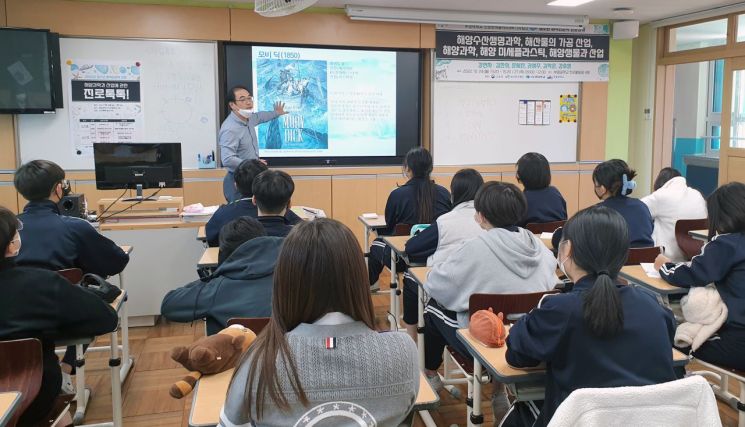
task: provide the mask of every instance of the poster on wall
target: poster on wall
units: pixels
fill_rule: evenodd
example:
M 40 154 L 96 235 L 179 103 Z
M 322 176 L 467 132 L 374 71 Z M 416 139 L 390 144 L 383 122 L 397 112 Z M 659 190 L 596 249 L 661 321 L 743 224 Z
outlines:
M 436 33 L 435 79 L 439 81 L 553 81 L 566 82 L 607 81 L 610 40 L 607 24 L 594 24 L 578 29 L 483 26 L 468 25 L 464 26 L 438 25 Z
M 142 63 L 135 61 L 96 61 L 71 59 L 66 62 L 70 72 L 69 93 L 69 106 L 71 139 L 73 152 L 78 156 L 93 157 L 93 143 L 118 143 L 142 141 L 144 133 L 144 115 L 142 103 L 141 80 Z
M 575 94 L 562 94 L 560 97 L 559 123 L 576 123 L 578 118 L 578 96 Z

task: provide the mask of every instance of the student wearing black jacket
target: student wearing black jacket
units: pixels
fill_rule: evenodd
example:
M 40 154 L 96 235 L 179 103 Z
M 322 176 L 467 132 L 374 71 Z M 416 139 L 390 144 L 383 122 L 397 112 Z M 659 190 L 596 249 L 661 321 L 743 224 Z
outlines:
M 541 153 L 530 152 L 525 154 L 517 161 L 516 179 L 525 187 L 523 193 L 527 201 L 528 207 L 526 217 L 519 225 L 523 227 L 531 223 L 544 223 L 567 220 L 566 202 L 558 189 L 551 185 L 551 174 L 549 162 Z
M 287 218 L 287 213 L 291 206 L 291 198 L 294 192 L 294 183 L 291 177 L 286 172 L 277 170 L 268 170 L 259 174 L 253 181 L 252 185 L 253 197 L 253 201 L 257 207 L 258 215 L 258 220 L 264 227 L 268 236 L 281 237 L 285 237 L 292 229 L 292 224 Z
M 62 377 L 59 362 L 54 352 L 54 340 L 60 337 L 71 338 L 97 336 L 114 330 L 118 323 L 117 313 L 109 305 L 96 296 L 68 282 L 58 274 L 44 269 L 17 266 L 14 261 L 21 248 L 22 238 L 18 232 L 22 225 L 8 209 L 0 207 L 0 247 L 4 253 L 0 263 L 0 287 L 4 296 L 0 299 L 0 339 L 5 340 L 28 338 L 38 338 L 42 341 L 43 372 L 41 389 L 30 406 L 21 417 L 19 426 L 31 425 L 39 421 L 49 412 L 62 384 Z
M 207 223 L 205 228 L 208 245 L 214 247 L 219 246 L 219 238 L 222 227 L 229 222 L 241 216 L 248 216 L 254 218 L 258 218 L 258 211 L 256 206 L 253 201 L 253 193 L 252 186 L 254 178 L 262 172 L 268 169 L 264 163 L 255 159 L 250 160 L 243 160 L 233 173 L 236 188 L 240 194 L 241 198 L 230 203 L 220 206 Z M 290 225 L 294 225 L 303 220 L 291 210 L 287 209 L 285 218 Z
M 431 177 L 433 165 L 432 156 L 426 149 L 419 147 L 410 150 L 405 157 L 403 171 L 408 180 L 405 184 L 392 191 L 388 198 L 385 209 L 386 228 L 378 230 L 378 235 L 392 235 L 397 224 L 429 224 L 451 209 L 451 201 L 449 192 L 443 187 L 434 183 Z M 368 260 L 368 269 L 371 286 L 375 287 L 384 265 L 390 264 L 390 250 L 380 238 L 372 242 Z
M 83 219 L 59 215 L 58 202 L 69 192 L 64 170 L 55 163 L 44 160 L 34 160 L 23 165 L 15 172 L 14 181 L 16 190 L 29 201 L 18 218 L 25 224 L 20 236 L 24 241 L 24 247 L 16 259 L 17 265 L 38 267 L 53 270 L 79 268 L 86 273 L 93 273 L 106 277 L 122 272 L 129 260 L 129 256 L 114 242 L 97 232 L 93 226 Z
M 618 283 L 617 276 L 626 260 L 629 246 L 628 227 L 622 216 L 615 211 L 603 206 L 593 206 L 577 213 L 564 227 L 563 238 L 558 249 L 558 260 L 561 270 L 576 283 L 569 293 L 546 296 L 537 307 L 513 325 L 508 336 L 506 360 L 513 367 L 529 367 L 544 362 L 547 368 L 545 401 L 536 425 L 545 426 L 563 400 L 573 391 L 580 388 L 618 387 L 651 385 L 674 380 L 672 349 L 676 324 L 672 312 L 657 303 L 654 297 L 636 288 Z
M 719 188 L 707 198 L 710 242 L 705 245 L 701 253 L 693 258 L 690 263 L 671 263 L 665 256 L 659 256 L 655 264 L 660 271 L 661 277 L 672 285 L 687 288 L 702 286 L 714 283 L 721 298 L 728 310 L 727 319 L 716 335 L 699 347 L 693 354 L 697 358 L 713 364 L 733 369 L 745 370 L 745 184 L 733 182 Z
M 187 322 L 206 317 L 208 335 L 214 334 L 225 328 L 229 319 L 235 317 L 269 317 L 271 313 L 272 288 L 274 268 L 284 239 L 277 237 L 268 237 L 262 225 L 255 219 L 248 217 L 241 217 L 226 224 L 221 233 L 220 258 L 220 265 L 211 276 L 190 283 L 183 287 L 170 291 L 162 301 L 161 314 L 169 320 L 180 322 Z

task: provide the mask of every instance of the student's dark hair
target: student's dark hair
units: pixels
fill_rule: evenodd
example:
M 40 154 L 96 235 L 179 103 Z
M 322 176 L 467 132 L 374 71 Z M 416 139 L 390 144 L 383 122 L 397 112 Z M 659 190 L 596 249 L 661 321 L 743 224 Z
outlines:
M 256 176 L 268 169 L 268 167 L 262 162 L 256 159 L 252 159 L 248 160 L 245 160 L 241 162 L 234 172 L 234 180 L 238 191 L 244 198 L 253 196 L 252 184 Z
M 626 262 L 630 245 L 627 221 L 617 211 L 601 205 L 596 205 L 582 210 L 568 220 L 563 229 L 562 242 L 571 240 L 571 252 L 570 257 L 574 263 L 595 279 L 593 286 L 583 294 L 583 316 L 586 326 L 593 335 L 600 337 L 610 337 L 622 331 L 624 320 L 623 308 L 615 282 L 619 272 Z
M 717 233 L 721 234 L 730 233 L 741 233 L 745 232 L 745 184 L 738 182 L 731 182 L 720 187 L 713 192 L 707 199 L 707 205 L 709 228 L 709 239 L 713 238 Z
M 18 228 L 18 220 L 15 214 L 7 208 L 0 206 L 0 249 L 2 253 L 0 257 L 3 257 L 8 246 L 15 236 Z
M 236 92 L 239 90 L 245 90 L 250 93 L 250 90 L 246 87 L 242 85 L 236 85 L 229 89 L 227 93 L 226 94 L 226 100 L 228 104 L 232 102 L 233 103 L 237 102 L 236 101 Z
M 592 177 L 595 184 L 604 186 L 609 193 L 613 196 L 621 195 L 627 196 L 632 193 L 632 190 L 628 190 L 622 195 L 623 182 L 623 176 L 626 175 L 627 181 L 632 181 L 636 175 L 636 171 L 630 168 L 626 162 L 620 159 L 612 159 L 597 165 L 593 172 Z
M 427 149 L 421 147 L 412 148 L 405 156 L 404 165 L 411 171 L 412 175 L 413 183 L 416 187 L 416 200 L 418 216 L 417 221 L 421 224 L 427 224 L 432 222 L 434 218 L 434 204 L 436 188 L 434 182 L 431 178 L 431 174 L 433 167 L 433 160 L 431 154 Z
M 542 154 L 534 152 L 530 152 L 523 155 L 517 162 L 517 178 L 524 186 L 526 190 L 539 190 L 548 187 L 551 183 L 551 174 L 549 162 Z
M 48 199 L 55 186 L 65 179 L 65 172 L 60 166 L 53 162 L 45 160 L 34 160 L 20 166 L 15 173 L 14 180 L 14 184 L 17 191 L 26 199 L 30 201 L 40 201 Z
M 288 345 L 286 334 L 302 323 L 312 323 L 329 312 L 340 312 L 374 330 L 374 314 L 365 262 L 359 243 L 350 229 L 336 220 L 323 218 L 297 224 L 284 241 L 274 273 L 273 283 L 272 314 L 269 322 L 243 356 L 238 364 L 249 363 L 248 379 L 245 384 L 244 397 L 247 415 L 256 413 L 258 420 L 262 419 L 265 402 L 270 401 L 282 410 L 287 410 L 291 407 L 287 396 L 283 395 L 280 384 L 287 382 L 302 405 L 307 406 L 309 402 L 298 376 L 298 368 Z
M 482 185 L 475 196 L 474 205 L 476 211 L 482 214 L 489 223 L 494 227 L 504 227 L 515 226 L 525 217 L 527 210 L 527 201 L 521 190 L 513 184 L 509 183 L 491 181 Z
M 221 264 L 226 259 L 239 247 L 244 243 L 258 237 L 266 236 L 266 232 L 262 224 L 252 217 L 243 216 L 235 219 L 227 223 L 221 228 L 219 236 L 219 245 L 218 264 Z
M 453 201 L 452 203 L 453 207 L 465 202 L 474 200 L 475 196 L 477 192 L 484 182 L 482 175 L 474 169 L 468 168 L 459 170 L 454 176 L 451 182 L 451 192 Z
M 654 183 L 653 187 L 654 191 L 658 190 L 673 178 L 681 176 L 681 173 L 677 169 L 670 167 L 664 167 L 659 173 Z
M 290 175 L 283 171 L 275 170 L 266 170 L 255 177 L 252 184 L 252 191 L 255 198 L 257 207 L 265 214 L 278 214 L 287 207 L 294 192 L 294 183 Z

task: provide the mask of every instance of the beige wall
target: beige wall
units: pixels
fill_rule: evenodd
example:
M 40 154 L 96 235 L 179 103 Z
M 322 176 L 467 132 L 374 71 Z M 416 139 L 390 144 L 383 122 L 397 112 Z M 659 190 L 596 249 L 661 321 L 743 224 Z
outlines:
M 68 36 L 90 36 L 203 40 L 226 40 L 285 43 L 429 49 L 435 46 L 435 32 L 433 25 L 351 22 L 343 13 L 302 13 L 283 18 L 263 18 L 248 10 L 241 9 L 123 4 L 57 0 L 0 0 L 0 22 L 10 26 L 47 28 Z M 293 204 L 317 207 L 347 224 L 361 238 L 363 230 L 356 217 L 363 212 L 382 212 L 389 192 L 403 181 L 399 166 L 387 167 L 333 168 L 294 168 L 288 170 L 295 179 L 296 187 Z M 604 160 L 605 153 L 608 89 L 608 83 L 587 83 L 582 85 L 578 153 L 578 163 L 552 165 L 555 183 L 566 197 L 570 213 L 595 202 L 587 193 L 587 172 L 592 170 L 593 162 Z M 12 119 L 8 116 L 0 116 L 0 204 L 17 209 L 26 202 L 18 197 L 10 184 L 16 158 L 16 145 Z M 202 171 L 186 170 L 184 189 L 169 190 L 162 193 L 183 196 L 186 203 L 216 204 L 222 202 L 222 170 Z M 96 191 L 92 171 L 69 171 L 68 176 L 73 182 L 75 191 L 84 192 L 92 206 L 100 198 L 118 196 L 122 191 Z M 422 139 L 425 147 L 430 146 L 429 50 L 424 50 Z M 514 181 L 514 165 L 484 165 L 475 167 L 485 174 L 485 179 Z M 443 167 L 435 169 L 434 178 L 438 183 L 447 187 L 458 167 Z

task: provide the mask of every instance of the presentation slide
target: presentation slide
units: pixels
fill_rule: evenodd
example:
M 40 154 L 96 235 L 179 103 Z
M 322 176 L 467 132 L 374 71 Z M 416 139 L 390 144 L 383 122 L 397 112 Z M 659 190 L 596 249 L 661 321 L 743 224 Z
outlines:
M 374 51 L 262 46 L 252 46 L 252 64 L 254 104 L 256 111 L 272 111 L 275 102 L 283 102 L 288 114 L 258 127 L 259 145 L 262 157 L 325 157 L 397 156 L 397 53 L 392 51 Z

